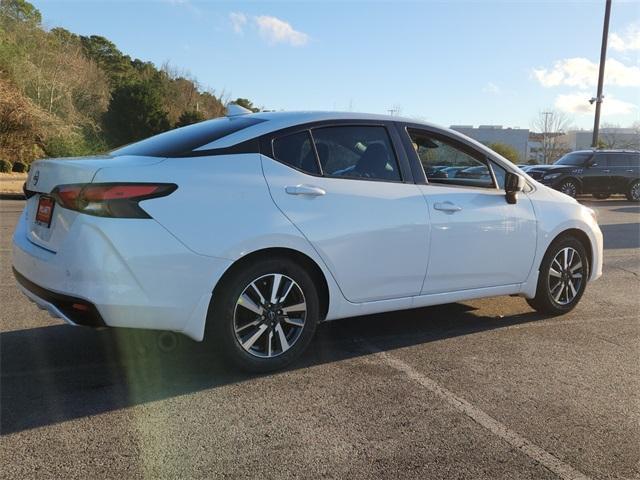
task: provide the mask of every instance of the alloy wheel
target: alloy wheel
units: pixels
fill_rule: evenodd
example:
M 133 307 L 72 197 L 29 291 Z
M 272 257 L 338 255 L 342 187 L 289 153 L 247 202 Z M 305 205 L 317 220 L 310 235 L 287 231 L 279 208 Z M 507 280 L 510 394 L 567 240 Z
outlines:
M 575 197 L 577 193 L 577 189 L 575 184 L 571 181 L 567 181 L 562 184 L 560 188 L 561 192 L 572 197 Z
M 585 268 L 579 253 L 573 247 L 565 247 L 558 252 L 553 259 L 549 268 L 548 279 L 548 285 L 550 294 L 554 301 L 561 305 L 568 305 L 576 298 L 584 280 Z
M 272 358 L 281 355 L 290 349 L 299 339 L 304 328 L 307 315 L 306 301 L 302 289 L 293 279 L 283 274 L 271 273 L 257 278 L 246 286 L 236 303 L 234 311 L 233 325 L 236 339 L 241 347 L 251 355 L 261 358 Z
M 640 201 L 640 182 L 636 182 L 632 187 L 630 191 L 632 200 L 635 201 Z

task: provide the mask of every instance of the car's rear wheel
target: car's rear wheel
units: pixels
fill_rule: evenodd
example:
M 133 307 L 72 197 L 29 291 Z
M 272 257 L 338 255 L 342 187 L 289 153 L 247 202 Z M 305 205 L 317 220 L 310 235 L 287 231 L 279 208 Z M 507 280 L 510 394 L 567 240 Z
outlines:
M 626 192 L 626 196 L 629 201 L 638 202 L 640 201 L 640 180 L 636 180 L 630 185 L 627 194 Z
M 577 197 L 578 191 L 578 186 L 576 180 L 568 179 L 561 182 L 559 186 L 558 190 L 567 195 L 573 198 Z
M 526 300 L 530 306 L 539 312 L 557 315 L 567 313 L 577 305 L 586 287 L 589 271 L 589 264 L 585 249 L 581 242 L 572 236 L 564 236 L 554 241 L 547 251 L 541 263 L 536 294 L 535 298 Z
M 594 192 L 593 197 L 600 200 L 608 199 L 610 196 L 610 194 L 604 193 L 595 193 Z
M 265 372 L 281 369 L 295 360 L 306 348 L 314 335 L 320 312 L 318 292 L 312 278 L 306 270 L 287 257 L 261 260 L 235 271 L 224 282 L 216 293 L 209 314 L 207 336 L 212 335 L 217 348 L 233 365 L 246 371 Z

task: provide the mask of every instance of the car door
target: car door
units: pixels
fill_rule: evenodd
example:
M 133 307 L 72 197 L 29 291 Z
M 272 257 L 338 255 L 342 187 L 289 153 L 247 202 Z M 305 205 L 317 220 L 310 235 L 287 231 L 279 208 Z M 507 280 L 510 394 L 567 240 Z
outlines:
M 422 294 L 430 294 L 516 284 L 526 281 L 531 270 L 536 249 L 536 220 L 532 204 L 526 193 L 519 194 L 517 204 L 506 203 L 504 188 L 505 169 L 487 158 L 486 154 L 471 145 L 438 131 L 408 127 L 407 132 L 414 155 L 414 161 L 423 167 L 436 163 L 454 166 L 467 166 L 465 175 L 456 175 L 451 178 L 427 177 L 427 183 L 420 186 L 426 202 L 431 224 L 431 235 L 429 261 Z
M 591 159 L 587 161 L 581 175 L 582 175 L 582 193 L 606 193 L 610 191 L 610 169 L 608 164 L 608 160 L 606 155 L 599 153 L 595 153 Z
M 633 164 L 633 154 L 624 152 L 608 153 L 608 166 L 610 170 L 611 184 L 611 193 L 627 193 L 629 183 L 638 173 L 634 171 Z
M 413 183 L 406 158 L 394 145 L 392 125 L 378 124 L 353 125 L 349 124 L 330 125 L 321 124 L 299 131 L 278 133 L 262 141 L 263 169 L 273 200 L 309 241 L 322 258 L 348 300 L 356 303 L 413 296 L 420 293 L 426 270 L 429 238 L 427 216 L 424 199 L 418 186 Z

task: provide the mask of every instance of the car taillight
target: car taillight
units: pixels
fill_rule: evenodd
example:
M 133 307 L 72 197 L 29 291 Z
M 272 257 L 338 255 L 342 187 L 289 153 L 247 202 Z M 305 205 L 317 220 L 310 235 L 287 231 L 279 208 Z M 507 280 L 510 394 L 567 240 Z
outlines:
M 166 196 L 178 189 L 176 184 L 140 183 L 92 183 L 90 184 L 73 184 L 57 186 L 51 194 L 62 207 L 91 215 L 107 217 L 128 218 L 151 218 L 139 205 L 140 201 Z

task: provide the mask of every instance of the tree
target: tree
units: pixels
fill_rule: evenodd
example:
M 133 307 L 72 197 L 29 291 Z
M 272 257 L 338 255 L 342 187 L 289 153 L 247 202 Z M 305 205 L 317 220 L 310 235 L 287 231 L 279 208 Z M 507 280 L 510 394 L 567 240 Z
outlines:
M 538 116 L 532 123 L 533 130 L 539 132 L 542 136 L 539 150 L 541 163 L 546 164 L 552 163 L 564 154 L 568 149 L 562 138 L 570 125 L 570 121 L 566 115 L 560 112 L 552 110 L 540 111 Z
M 640 122 L 637 122 L 629 128 L 621 128 L 620 125 L 608 123 L 604 123 L 600 130 L 598 145 L 598 148 L 615 149 L 636 149 L 640 148 Z
M 14 20 L 32 23 L 38 25 L 40 24 L 42 19 L 40 11 L 31 4 L 25 0 L 2 0 L 0 3 L 0 14 L 5 15 Z
M 260 110 L 259 108 L 255 107 L 251 101 L 245 98 L 237 98 L 237 99 L 229 103 L 232 103 L 236 104 L 253 112 L 259 112 Z
M 132 64 L 131 58 L 120 51 L 114 43 L 104 37 L 96 35 L 79 37 L 81 42 L 85 55 L 97 63 L 100 68 L 109 76 L 112 85 L 116 85 L 123 82 L 131 80 L 135 73 Z
M 512 146 L 501 142 L 495 142 L 493 143 L 489 143 L 487 146 L 505 158 L 509 160 L 513 163 L 519 163 L 520 159 L 519 151 Z
M 108 138 L 109 144 L 115 146 L 130 143 L 168 130 L 170 126 L 166 112 L 162 107 L 161 93 L 152 82 L 138 82 L 121 85 L 115 88 L 108 108 L 104 116 L 103 123 Z
M 175 125 L 175 128 L 181 127 L 189 125 L 203 121 L 205 118 L 203 114 L 198 111 L 193 110 L 191 111 L 186 111 L 181 114 L 178 120 Z

